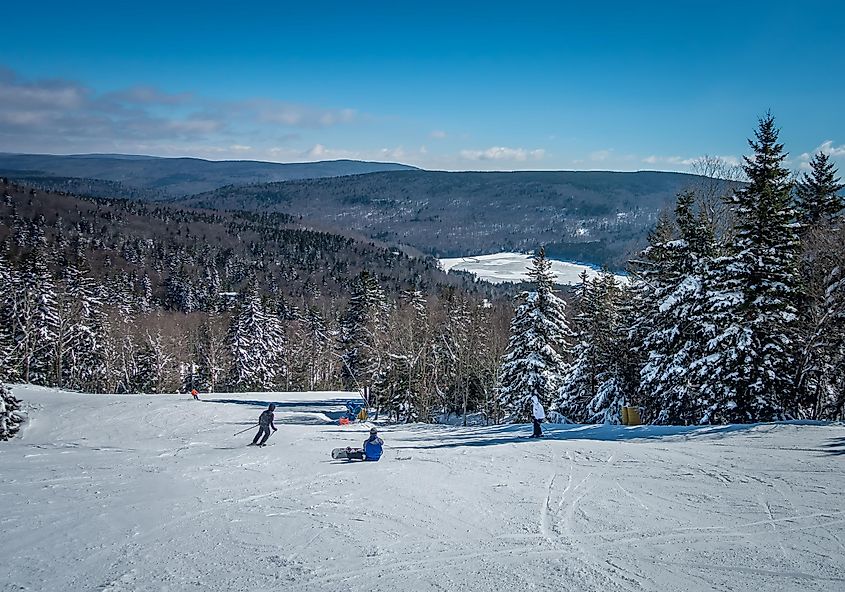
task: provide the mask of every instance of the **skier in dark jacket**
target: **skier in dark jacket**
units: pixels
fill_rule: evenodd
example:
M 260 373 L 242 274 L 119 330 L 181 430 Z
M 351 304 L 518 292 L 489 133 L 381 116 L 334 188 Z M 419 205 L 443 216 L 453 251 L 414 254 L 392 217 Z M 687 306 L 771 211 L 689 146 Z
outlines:
M 268 409 L 262 412 L 259 418 L 259 429 L 250 445 L 264 446 L 271 433 L 271 428 L 273 432 L 278 431 L 274 424 L 274 416 L 275 404 L 271 403 L 268 407 Z

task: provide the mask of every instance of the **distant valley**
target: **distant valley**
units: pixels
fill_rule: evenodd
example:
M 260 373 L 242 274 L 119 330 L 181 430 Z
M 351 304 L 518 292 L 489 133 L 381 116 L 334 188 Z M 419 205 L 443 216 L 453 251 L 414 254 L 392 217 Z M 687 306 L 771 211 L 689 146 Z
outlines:
M 544 245 L 549 256 L 555 259 L 623 269 L 629 256 L 641 248 L 660 211 L 672 205 L 678 192 L 703 182 L 704 178 L 689 174 L 658 172 L 551 171 L 523 172 L 443 172 L 422 170 L 400 164 L 351 161 L 331 161 L 291 164 L 112 155 L 57 156 L 0 154 L 0 174 L 42 189 L 99 197 L 121 197 L 143 201 L 169 201 L 196 208 L 289 214 L 324 229 L 352 232 L 433 257 L 459 257 L 507 251 L 526 252 Z
M 354 230 L 392 244 L 409 245 L 435 257 L 457 257 L 505 251 L 525 252 L 545 245 L 550 258 L 623 268 L 628 255 L 642 247 L 661 210 L 672 205 L 678 192 L 702 182 L 702 178 L 690 174 L 655 172 L 440 172 L 417 170 L 374 173 L 349 177 L 306 180 L 248 186 L 231 186 L 187 198 L 182 202 L 192 207 L 282 212 L 324 224 Z

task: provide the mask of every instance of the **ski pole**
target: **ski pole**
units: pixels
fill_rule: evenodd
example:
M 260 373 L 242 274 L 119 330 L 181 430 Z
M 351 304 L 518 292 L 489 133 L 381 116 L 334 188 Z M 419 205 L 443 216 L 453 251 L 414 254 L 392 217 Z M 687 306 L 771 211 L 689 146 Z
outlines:
M 236 436 L 250 430 L 259 425 L 258 423 L 251 425 L 247 428 L 232 435 L 235 436 Z

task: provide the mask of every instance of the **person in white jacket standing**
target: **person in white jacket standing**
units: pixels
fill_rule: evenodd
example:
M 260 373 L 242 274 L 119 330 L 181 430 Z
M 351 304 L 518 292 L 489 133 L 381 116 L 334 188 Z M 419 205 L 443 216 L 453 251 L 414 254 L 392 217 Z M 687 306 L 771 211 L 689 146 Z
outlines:
M 533 430 L 532 438 L 537 438 L 544 437 L 541 428 L 541 421 L 545 420 L 545 413 L 543 407 L 538 398 L 537 395 L 532 395 L 531 398 L 532 408 Z

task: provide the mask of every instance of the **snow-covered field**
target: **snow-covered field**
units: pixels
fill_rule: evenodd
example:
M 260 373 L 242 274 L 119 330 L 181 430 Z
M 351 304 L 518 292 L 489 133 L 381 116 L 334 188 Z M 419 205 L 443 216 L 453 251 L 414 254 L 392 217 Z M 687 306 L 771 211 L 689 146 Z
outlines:
M 550 590 L 693 591 L 844 590 L 845 582 L 845 427 L 839 425 L 768 425 L 703 428 L 555 426 L 545 440 L 522 439 L 529 427 L 384 426 L 385 455 L 379 463 L 334 462 L 328 454 L 334 446 L 360 443 L 368 426 L 337 426 L 345 393 L 206 395 L 201 403 L 182 395 L 144 396 L 83 395 L 18 386 L 13 390 L 30 405 L 30 420 L 21 437 L 0 445 L 0 590 L 103 591 L 141 590 L 258 591 Z M 245 448 L 253 432 L 232 436 L 255 420 L 267 401 L 278 401 L 277 431 L 266 448 Z
M 492 254 L 468 257 L 439 259 L 440 265 L 446 272 L 453 269 L 472 273 L 480 279 L 495 283 L 527 281 L 527 269 L 531 259 L 531 255 L 519 253 L 504 252 Z M 574 263 L 551 260 L 552 270 L 556 275 L 558 283 L 564 285 L 575 285 L 580 283 L 580 275 L 583 271 L 587 272 L 588 277 L 592 278 L 598 275 L 598 271 L 592 267 Z

